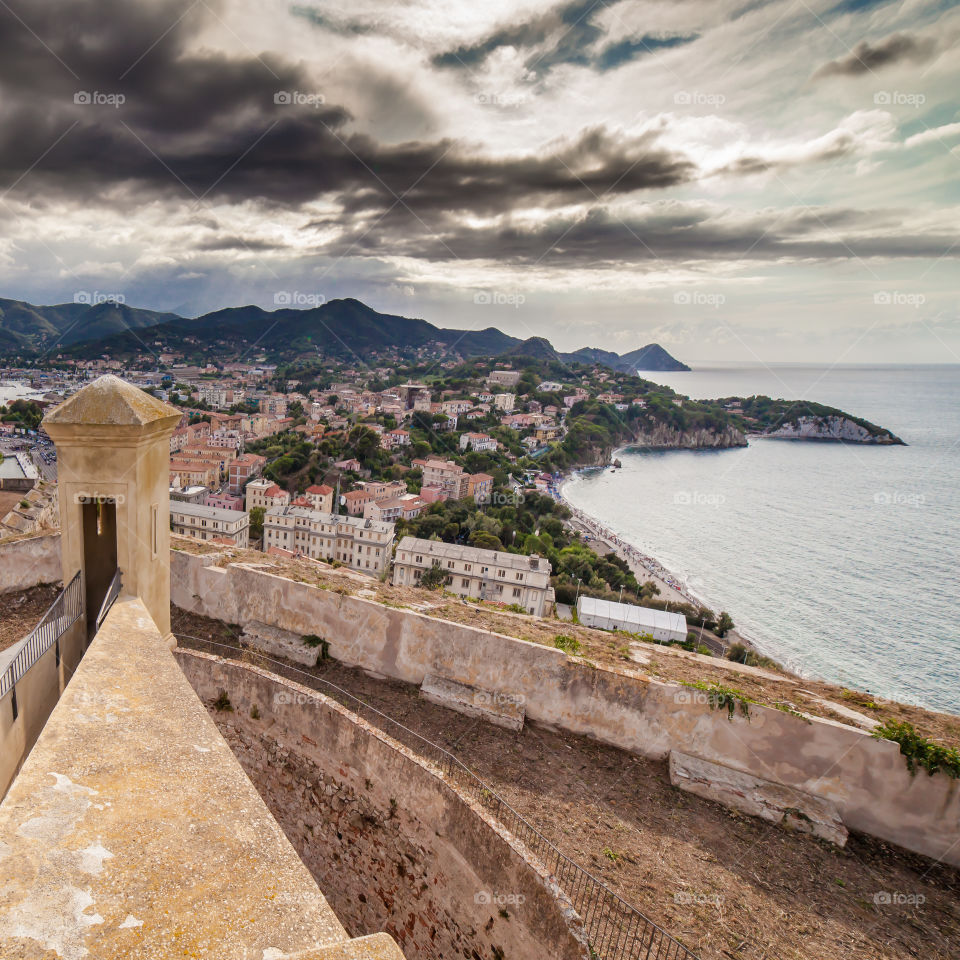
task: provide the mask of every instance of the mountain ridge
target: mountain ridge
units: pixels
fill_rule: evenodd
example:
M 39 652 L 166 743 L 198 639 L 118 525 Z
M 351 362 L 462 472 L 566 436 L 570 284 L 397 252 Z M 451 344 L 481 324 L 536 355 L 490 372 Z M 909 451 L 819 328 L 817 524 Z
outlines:
M 21 301 L 0 299 L 0 356 L 32 358 L 56 351 L 81 360 L 105 354 L 119 357 L 144 353 L 158 344 L 160 350 L 176 350 L 188 353 L 207 348 L 224 357 L 234 351 L 253 350 L 280 361 L 313 354 L 365 361 L 384 348 L 402 350 L 435 350 L 437 355 L 486 356 L 527 356 L 571 362 L 599 363 L 619 372 L 690 370 L 657 344 L 650 344 L 623 355 L 591 347 L 562 354 L 543 336 L 521 340 L 494 327 L 472 330 L 438 327 L 423 319 L 381 313 L 354 298 L 343 298 L 304 309 L 282 307 L 273 311 L 251 304 L 223 308 L 192 318 L 134 307 L 111 299 L 97 304 L 71 303 L 40 306 Z

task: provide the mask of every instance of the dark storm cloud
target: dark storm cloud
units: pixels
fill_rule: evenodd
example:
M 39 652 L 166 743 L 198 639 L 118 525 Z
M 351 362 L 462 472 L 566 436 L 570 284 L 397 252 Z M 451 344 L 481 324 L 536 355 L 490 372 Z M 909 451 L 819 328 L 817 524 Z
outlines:
M 834 75 L 855 76 L 875 71 L 894 64 L 906 62 L 917 64 L 927 62 L 939 53 L 938 44 L 934 38 L 918 36 L 906 33 L 895 33 L 877 43 L 861 42 L 848 56 L 829 62 L 818 69 L 813 75 L 815 79 Z
M 26 0 L 0 5 L 0 188 L 15 186 L 19 194 L 85 198 L 110 188 L 124 188 L 129 204 L 156 195 L 295 206 L 322 196 L 336 200 L 347 213 L 392 211 L 408 218 L 437 209 L 495 213 L 523 201 L 550 204 L 589 201 L 597 194 L 664 188 L 689 181 L 696 172 L 692 162 L 659 146 L 655 134 L 623 140 L 597 129 L 535 156 L 493 160 L 453 141 L 418 141 L 389 146 L 348 130 L 350 116 L 342 107 L 327 103 L 303 67 L 276 58 L 234 57 L 185 47 L 204 14 L 184 0 L 149 6 L 118 0 L 60 0 L 36 9 Z
M 717 259 L 728 261 L 794 261 L 886 257 L 922 258 L 960 255 L 955 236 L 909 236 L 899 233 L 884 233 L 869 216 L 850 210 L 801 211 L 786 214 L 771 212 L 740 223 L 730 223 L 705 210 L 691 209 L 642 218 L 620 218 L 605 210 L 597 209 L 577 218 L 559 216 L 532 227 L 467 228 L 450 218 L 432 239 L 415 241 L 390 230 L 349 232 L 329 253 L 382 254 L 417 256 L 439 261 L 485 259 L 495 250 L 498 262 L 567 267 L 597 267 L 662 266 L 667 263 Z M 857 238 L 856 234 L 877 227 L 877 235 Z M 803 239 L 816 232 L 818 239 Z
M 250 251 L 261 252 L 286 249 L 283 244 L 251 238 L 247 239 L 236 236 L 227 236 L 201 242 L 195 245 L 194 249 L 207 252 L 228 251 Z
M 685 44 L 693 40 L 695 36 L 661 36 L 649 35 L 627 38 L 611 43 L 599 52 L 594 49 L 605 33 L 595 20 L 600 13 L 617 5 L 623 0 L 572 0 L 527 21 L 501 27 L 479 41 L 463 45 L 434 57 L 433 62 L 435 66 L 471 69 L 479 65 L 494 51 L 506 47 L 524 50 L 538 48 L 525 62 L 526 68 L 540 77 L 561 64 L 585 66 L 601 71 L 610 70 L 657 50 Z

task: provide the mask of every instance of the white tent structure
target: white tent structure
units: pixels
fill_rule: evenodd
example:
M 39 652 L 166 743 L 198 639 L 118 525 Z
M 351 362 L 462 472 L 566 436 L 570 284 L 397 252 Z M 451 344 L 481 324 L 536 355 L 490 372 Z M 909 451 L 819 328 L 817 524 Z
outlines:
M 673 641 L 681 642 L 687 640 L 687 623 L 684 615 L 649 608 L 588 597 L 579 597 L 577 605 L 579 622 L 585 626 L 611 630 L 619 629 L 634 633 L 651 634 L 656 641 L 667 643 Z

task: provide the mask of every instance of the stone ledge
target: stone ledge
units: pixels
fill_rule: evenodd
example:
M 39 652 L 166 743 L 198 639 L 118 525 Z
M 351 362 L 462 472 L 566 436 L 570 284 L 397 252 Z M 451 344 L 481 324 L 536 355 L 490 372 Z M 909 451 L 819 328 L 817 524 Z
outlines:
M 404 956 L 395 942 L 389 935 L 381 933 L 356 939 L 343 943 L 276 958 L 276 960 L 404 960 Z
M 201 956 L 208 960 L 285 955 L 348 941 L 348 935 L 188 683 L 141 600 L 122 596 L 113 606 L 0 807 L 0 957 L 30 960 L 59 956 L 65 960 Z
M 518 732 L 522 729 L 525 717 L 525 711 L 522 698 L 482 688 L 428 673 L 421 686 L 421 696 L 428 701 L 472 717 L 480 718 L 499 726 Z
M 281 656 L 303 665 L 312 666 L 316 664 L 319 649 L 305 645 L 301 636 L 292 632 L 254 620 L 245 623 L 241 640 L 269 655 Z
M 671 784 L 692 793 L 792 830 L 807 833 L 843 848 L 849 835 L 835 804 L 825 799 L 714 762 L 671 750 L 669 762 Z

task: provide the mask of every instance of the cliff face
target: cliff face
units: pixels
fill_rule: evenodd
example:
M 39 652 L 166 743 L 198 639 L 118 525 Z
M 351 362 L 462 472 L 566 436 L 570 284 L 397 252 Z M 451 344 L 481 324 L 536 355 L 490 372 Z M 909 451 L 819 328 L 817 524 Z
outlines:
M 861 425 L 847 418 L 838 416 L 827 417 L 801 417 L 796 422 L 784 424 L 774 430 L 765 432 L 761 436 L 784 439 L 836 441 L 863 444 L 902 444 L 901 440 L 886 431 L 878 434 L 872 433 Z
M 700 429 L 682 431 L 664 424 L 659 424 L 652 428 L 640 430 L 629 445 L 644 448 L 673 449 L 722 449 L 747 446 L 747 439 L 741 431 L 731 426 L 719 431 Z

